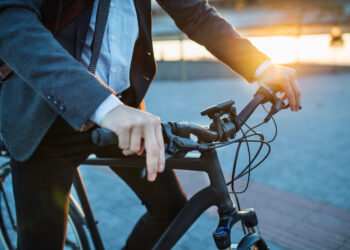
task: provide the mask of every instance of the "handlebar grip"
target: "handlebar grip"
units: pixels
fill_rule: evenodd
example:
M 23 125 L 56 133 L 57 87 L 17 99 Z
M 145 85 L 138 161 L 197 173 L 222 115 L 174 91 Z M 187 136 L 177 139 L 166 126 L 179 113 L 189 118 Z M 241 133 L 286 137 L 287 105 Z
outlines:
M 116 145 L 118 145 L 118 137 L 111 131 L 107 129 L 103 128 L 98 128 L 94 130 L 93 130 L 91 138 L 94 144 L 95 144 L 99 146 Z
M 93 130 L 91 137 L 93 143 L 99 146 L 116 145 L 118 145 L 118 139 L 117 135 L 110 130 L 103 128 L 97 128 Z M 144 167 L 141 171 L 141 178 L 145 179 L 144 178 L 146 177 L 147 173 L 146 167 Z

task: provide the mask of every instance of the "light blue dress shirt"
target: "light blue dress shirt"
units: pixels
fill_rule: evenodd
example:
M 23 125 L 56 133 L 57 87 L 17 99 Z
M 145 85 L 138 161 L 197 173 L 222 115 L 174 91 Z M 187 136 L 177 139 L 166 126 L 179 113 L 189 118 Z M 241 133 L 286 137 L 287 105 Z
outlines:
M 130 69 L 134 47 L 139 33 L 137 15 L 133 0 L 112 0 L 110 7 L 109 14 L 100 54 L 96 69 L 95 75 L 117 92 L 115 93 L 120 93 L 130 87 Z M 95 0 L 94 3 L 92 15 L 82 55 L 81 62 L 87 69 L 91 56 L 91 45 L 93 37 L 98 4 L 98 0 Z M 122 103 L 116 96 L 111 95 L 103 101 L 90 118 L 90 120 L 98 124 L 105 115 L 113 109 Z M 257 77 L 263 73 L 271 65 L 271 61 L 265 61 L 257 68 L 255 75 Z
M 112 0 L 110 6 L 109 14 L 104 35 L 102 46 L 96 69 L 95 75 L 117 92 L 115 93 L 120 93 L 130 87 L 130 67 L 135 43 L 138 37 L 139 29 L 137 15 L 133 0 Z M 93 10 L 81 59 L 81 63 L 87 68 L 90 62 L 91 56 L 91 46 L 93 38 L 97 10 L 98 4 L 98 0 L 95 0 L 93 4 Z M 104 115 L 121 103 L 119 99 L 113 95 L 111 95 L 100 105 L 90 119 L 98 124 L 99 124 Z

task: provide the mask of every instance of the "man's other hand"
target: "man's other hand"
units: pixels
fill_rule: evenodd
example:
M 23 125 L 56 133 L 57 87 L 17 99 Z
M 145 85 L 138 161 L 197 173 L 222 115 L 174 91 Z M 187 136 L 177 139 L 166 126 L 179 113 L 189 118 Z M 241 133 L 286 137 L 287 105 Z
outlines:
M 287 98 L 290 105 L 290 109 L 293 111 L 298 111 L 300 106 L 300 102 L 301 92 L 297 82 L 297 79 L 295 70 L 290 68 L 278 65 L 273 65 L 273 64 L 267 68 L 257 79 L 259 84 L 267 84 L 267 85 L 271 84 L 280 85 L 282 89 L 285 94 L 284 98 Z
M 165 163 L 164 143 L 162 133 L 160 118 L 149 113 L 124 105 L 119 105 L 103 117 L 100 124 L 104 128 L 111 130 L 118 136 L 119 146 L 123 151 L 124 155 L 136 154 L 141 155 L 145 147 L 146 152 L 147 174 L 147 179 L 150 181 L 155 181 L 157 174 L 164 171 Z

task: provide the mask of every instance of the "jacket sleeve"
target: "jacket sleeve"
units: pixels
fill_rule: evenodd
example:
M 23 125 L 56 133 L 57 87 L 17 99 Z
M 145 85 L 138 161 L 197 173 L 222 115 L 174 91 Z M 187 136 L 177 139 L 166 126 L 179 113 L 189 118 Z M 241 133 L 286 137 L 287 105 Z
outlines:
M 43 98 L 47 101 L 48 104 L 74 128 L 78 129 L 87 121 L 97 108 L 113 91 L 106 85 L 98 80 L 91 74 L 62 47 L 40 21 L 40 10 L 43 0 L 0 0 L 0 59 L 10 66 L 15 73 L 20 77 Z
M 254 75 L 256 70 L 260 64 L 269 59 L 268 57 L 258 50 L 246 39 L 241 36 L 234 28 L 234 27 L 219 15 L 214 8 L 209 5 L 207 1 L 201 0 L 157 0 L 160 5 L 173 19 L 178 27 L 191 39 L 204 46 L 215 56 L 221 61 L 229 66 L 233 70 L 238 73 L 250 82 L 254 80 Z

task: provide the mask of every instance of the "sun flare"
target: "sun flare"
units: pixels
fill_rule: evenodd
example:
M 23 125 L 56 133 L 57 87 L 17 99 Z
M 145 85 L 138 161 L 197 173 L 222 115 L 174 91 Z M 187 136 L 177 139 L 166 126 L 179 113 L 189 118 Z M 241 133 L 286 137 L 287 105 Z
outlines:
M 350 65 L 350 33 L 345 33 L 343 37 L 344 42 L 342 47 L 331 47 L 330 42 L 331 38 L 329 34 L 309 35 L 303 35 L 299 37 L 293 36 L 270 36 L 248 37 L 249 40 L 260 50 L 269 56 L 274 63 L 280 63 L 282 64 L 298 62 L 340 65 Z M 175 40 L 171 40 L 169 41 L 156 41 L 154 44 L 155 55 L 157 60 L 173 61 L 182 59 L 187 60 L 213 60 L 214 58 L 205 48 L 189 40 L 185 40 L 182 42 Z

